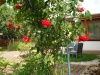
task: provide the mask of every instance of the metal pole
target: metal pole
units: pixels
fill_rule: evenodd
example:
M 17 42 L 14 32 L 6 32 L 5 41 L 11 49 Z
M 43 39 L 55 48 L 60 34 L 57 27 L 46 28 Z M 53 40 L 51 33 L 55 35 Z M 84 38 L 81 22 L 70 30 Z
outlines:
M 70 75 L 70 58 L 69 49 L 67 47 L 67 54 L 68 66 L 68 75 Z
M 67 62 L 68 66 L 68 75 L 72 75 L 70 73 L 70 57 L 68 45 L 68 38 L 66 42 L 67 44 L 67 50 L 66 48 L 67 52 L 67 61 L 68 63 Z
M 67 61 L 68 63 L 67 62 L 68 66 L 68 75 L 70 75 L 70 57 L 68 45 L 68 36 L 69 32 L 66 32 L 66 43 L 67 47 L 66 45 L 67 57 Z M 64 25 L 66 25 L 66 18 L 64 21 Z

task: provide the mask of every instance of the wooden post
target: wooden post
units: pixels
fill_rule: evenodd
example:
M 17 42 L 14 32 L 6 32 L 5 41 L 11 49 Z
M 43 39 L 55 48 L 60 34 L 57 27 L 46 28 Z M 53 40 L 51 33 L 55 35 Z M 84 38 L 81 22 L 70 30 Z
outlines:
M 2 4 L 2 0 L 0 0 L 0 7 Z
M 2 41 L 1 37 L 3 34 L 4 33 L 0 33 L 0 45 L 2 45 Z
M 87 19 L 85 22 L 86 32 L 87 30 L 87 36 L 89 31 L 88 27 L 89 21 Z

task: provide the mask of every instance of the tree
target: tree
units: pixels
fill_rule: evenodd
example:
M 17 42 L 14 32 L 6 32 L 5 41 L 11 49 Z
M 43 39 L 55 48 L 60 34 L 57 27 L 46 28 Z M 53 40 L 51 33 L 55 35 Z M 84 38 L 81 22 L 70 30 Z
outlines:
M 86 13 L 82 13 L 84 12 L 84 9 L 82 7 L 78 6 L 78 2 L 81 1 L 81 2 L 84 0 L 14 0 L 12 1 L 14 6 L 14 7 L 18 12 L 17 17 L 19 22 L 21 21 L 28 20 L 27 25 L 27 26 L 29 30 L 29 36 L 35 36 L 33 37 L 36 44 L 35 46 L 37 50 L 37 53 L 40 53 L 42 58 L 42 65 L 45 65 L 45 62 L 44 61 L 46 56 L 50 56 L 53 55 L 53 61 L 49 61 L 51 60 L 47 61 L 50 62 L 49 65 L 53 66 L 52 67 L 53 74 L 55 75 L 55 71 L 58 58 L 59 51 L 61 46 L 65 46 L 69 44 L 66 44 L 66 40 L 67 38 L 67 42 L 70 43 L 73 37 L 78 36 L 84 31 L 84 29 L 81 25 L 81 21 L 80 19 L 81 17 L 85 17 L 86 14 L 88 18 L 90 15 L 90 13 L 86 11 Z M 70 17 L 71 21 L 71 22 L 66 21 L 66 17 Z M 44 66 L 42 66 L 42 69 L 44 69 Z M 46 66 L 48 64 L 48 63 L 47 62 Z M 42 72 L 41 73 L 42 75 Z
M 0 7 L 0 15 L 1 13 L 0 20 L 0 32 L 4 33 L 3 34 L 2 38 L 6 39 L 14 36 L 14 32 L 10 31 L 10 28 L 9 30 L 7 23 L 8 25 L 9 20 L 15 19 L 14 18 L 16 13 L 14 12 L 13 8 L 8 7 L 7 4 L 2 4 Z
M 5 39 L 10 39 L 15 38 L 15 39 L 20 37 L 24 35 L 25 33 L 26 35 L 27 30 L 23 29 L 23 27 L 22 26 L 26 24 L 27 21 L 25 19 L 22 23 L 22 20 L 21 22 L 17 22 L 16 14 L 17 12 L 18 11 L 14 10 L 13 6 L 11 6 L 6 3 L 4 5 L 3 3 L 0 7 L 0 15 L 1 13 L 0 20 L 0 32 L 3 33 L 2 38 Z M 12 27 L 13 27 L 13 28 L 12 29 Z M 24 28 L 25 28 L 25 27 L 24 26 Z M 22 32 L 23 32 L 23 33 L 22 34 Z

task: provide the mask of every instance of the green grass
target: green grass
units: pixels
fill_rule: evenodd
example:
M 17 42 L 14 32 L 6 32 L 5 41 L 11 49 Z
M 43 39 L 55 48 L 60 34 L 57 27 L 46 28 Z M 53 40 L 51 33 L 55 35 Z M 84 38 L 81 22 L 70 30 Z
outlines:
M 77 56 L 70 56 L 70 60 L 71 62 L 75 62 L 88 61 L 94 60 L 98 58 L 96 54 L 83 54 L 82 58 L 79 54 L 77 58 L 75 57 Z M 61 54 L 59 55 L 64 62 L 67 62 L 67 55 L 65 54 L 61 55 L 63 54 Z

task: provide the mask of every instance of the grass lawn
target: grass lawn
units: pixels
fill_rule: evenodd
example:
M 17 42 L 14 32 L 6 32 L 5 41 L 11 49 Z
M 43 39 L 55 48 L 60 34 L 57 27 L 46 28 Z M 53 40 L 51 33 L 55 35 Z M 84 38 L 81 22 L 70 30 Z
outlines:
M 89 61 L 93 60 L 98 59 L 98 56 L 94 54 L 83 54 L 82 58 L 79 54 L 77 58 L 75 57 L 77 56 L 70 56 L 70 61 L 73 62 L 78 62 L 85 61 Z M 61 54 L 59 55 L 64 62 L 67 62 L 67 55 L 65 54 L 61 55 L 63 54 Z

